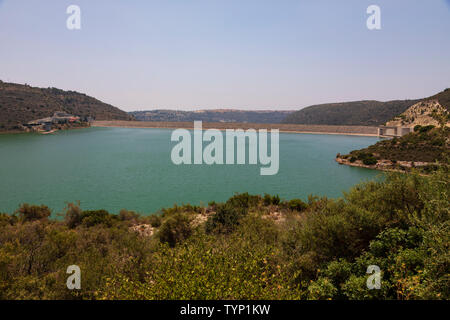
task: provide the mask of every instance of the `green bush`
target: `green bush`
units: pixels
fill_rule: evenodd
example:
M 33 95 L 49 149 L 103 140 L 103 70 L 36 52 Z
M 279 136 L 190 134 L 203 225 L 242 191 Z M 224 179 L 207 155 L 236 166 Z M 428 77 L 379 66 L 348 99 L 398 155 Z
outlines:
M 280 197 L 277 195 L 276 195 L 272 197 L 272 201 L 271 201 L 273 205 L 279 205 L 281 200 L 280 201 Z
M 26 203 L 21 205 L 17 212 L 19 215 L 19 219 L 24 222 L 29 222 L 43 219 L 47 219 L 51 214 L 51 211 L 47 206 L 43 205 L 39 206 L 35 205 L 30 205 Z
M 272 196 L 268 194 L 265 194 L 263 198 L 263 201 L 264 205 L 268 206 L 269 205 L 279 205 L 281 201 L 279 196 L 278 195 Z
M 305 210 L 308 206 L 306 203 L 299 199 L 292 199 L 287 202 L 287 207 L 291 210 L 300 212 Z
M 192 229 L 190 224 L 191 220 L 184 214 L 178 213 L 170 217 L 165 220 L 160 229 L 158 234 L 161 242 L 169 244 L 170 247 L 175 247 L 176 244 L 183 241 L 189 237 L 192 233 Z
M 434 128 L 436 127 L 433 125 L 428 125 L 426 126 L 421 126 L 419 129 L 418 127 L 418 131 L 421 133 L 425 133 L 428 132 Z M 414 131 L 416 128 L 415 126 Z
M 260 201 L 260 196 L 251 195 L 246 192 L 247 193 L 238 194 L 234 195 L 234 196 L 227 200 L 226 204 L 233 207 L 240 209 L 247 210 L 252 207 L 257 207 Z
M 156 214 L 153 214 L 148 217 L 148 220 L 152 227 L 157 228 L 161 226 L 162 222 L 162 220 L 160 216 Z
M 368 165 L 373 165 L 377 164 L 377 159 L 374 157 L 368 157 L 363 159 L 363 164 Z
M 217 206 L 215 214 L 210 216 L 206 222 L 206 233 L 230 233 L 236 229 L 240 222 L 241 218 L 247 214 L 247 209 L 243 207 L 236 207 L 227 202 L 226 204 L 221 204 Z
M 76 227 L 82 223 L 82 215 L 83 213 L 79 205 L 79 203 L 76 204 L 72 203 L 68 203 L 66 208 L 65 211 L 65 222 L 68 227 L 72 229 Z
M 12 216 L 5 213 L 0 213 L 0 227 L 4 227 L 9 225 L 13 225 L 18 222 L 16 221 L 18 220 L 16 216 L 12 215 Z
M 319 279 L 308 286 L 308 299 L 315 300 L 329 300 L 333 299 L 337 292 L 337 288 L 326 278 L 319 278 Z
M 135 223 L 139 220 L 140 216 L 136 212 L 127 210 L 125 209 L 120 210 L 118 217 L 120 221 L 127 221 Z
M 111 227 L 118 219 L 117 215 L 113 215 L 109 214 L 106 210 L 89 210 L 87 211 L 83 211 L 81 215 L 81 224 L 87 227 L 91 227 L 97 225 L 102 224 L 108 227 Z

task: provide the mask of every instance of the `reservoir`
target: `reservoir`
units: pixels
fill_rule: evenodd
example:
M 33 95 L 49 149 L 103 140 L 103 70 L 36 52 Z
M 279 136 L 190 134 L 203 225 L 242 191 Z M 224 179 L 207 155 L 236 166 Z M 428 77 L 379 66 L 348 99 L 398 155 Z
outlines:
M 47 135 L 30 134 L 0 135 L 0 212 L 13 213 L 21 203 L 44 204 L 53 209 L 53 215 L 61 212 L 68 202 L 80 201 L 82 209 L 105 209 L 116 214 L 123 208 L 145 214 L 151 214 L 162 208 L 189 203 L 193 205 L 206 204 L 211 201 L 224 201 L 236 193 L 248 192 L 252 194 L 277 194 L 283 199 L 299 198 L 306 200 L 308 195 L 337 197 L 357 183 L 379 177 L 380 171 L 339 165 L 334 160 L 337 153 L 347 153 L 352 150 L 366 147 L 378 141 L 377 137 L 313 134 L 279 133 L 279 170 L 276 175 L 268 176 L 260 175 L 260 165 L 175 165 L 171 160 L 171 151 L 175 143 L 171 141 L 172 129 L 131 128 L 89 128 L 77 130 L 63 131 Z

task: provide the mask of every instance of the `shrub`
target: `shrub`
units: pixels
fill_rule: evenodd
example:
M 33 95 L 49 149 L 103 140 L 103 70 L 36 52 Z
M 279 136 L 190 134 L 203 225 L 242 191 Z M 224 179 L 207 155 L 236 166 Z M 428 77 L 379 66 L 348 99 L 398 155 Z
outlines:
M 161 218 L 159 215 L 153 214 L 147 218 L 152 227 L 156 228 L 160 227 L 162 223 Z
M 228 240 L 222 237 L 218 238 L 211 236 L 200 235 L 186 241 L 185 245 L 172 248 L 165 246 L 160 246 L 155 253 L 145 279 L 141 281 L 116 273 L 112 279 L 108 279 L 106 286 L 99 289 L 99 299 L 154 299 L 158 300 L 173 299 L 203 300 L 218 299 L 232 300 L 241 299 L 271 299 L 275 300 L 284 299 L 300 299 L 299 289 L 288 286 L 289 281 L 288 276 L 284 271 L 284 265 L 273 265 L 270 259 L 277 253 L 270 245 L 257 245 L 241 236 L 231 235 Z M 258 236 L 257 232 L 254 236 Z
M 419 132 L 421 133 L 425 133 L 428 132 L 436 126 L 433 125 L 429 125 L 425 126 L 421 126 L 423 127 L 419 128 Z
M 186 215 L 181 213 L 177 213 L 166 219 L 161 226 L 159 233 L 159 238 L 161 242 L 169 244 L 170 247 L 175 247 L 176 244 L 181 242 L 188 238 L 191 235 L 192 231 L 190 224 L 190 219 Z
M 337 288 L 349 278 L 352 273 L 352 265 L 351 263 L 344 259 L 338 259 L 340 260 L 330 262 L 324 272 L 325 276 L 332 281 L 332 282 Z
M 391 141 L 391 145 L 394 146 L 398 143 L 398 141 L 397 137 L 394 137 Z
M 110 214 L 105 210 L 91 210 L 87 211 L 83 211 L 81 215 L 82 226 L 83 225 L 87 227 L 91 227 L 97 225 L 102 224 L 108 227 L 111 227 L 118 218 L 116 215 L 112 215 Z
M 300 211 L 298 212 L 305 210 L 308 206 L 306 203 L 299 199 L 293 199 L 289 201 L 288 200 L 287 206 L 290 210 L 295 211 Z
M 371 157 L 364 158 L 363 160 L 363 164 L 368 165 L 373 165 L 377 164 L 377 159 L 375 157 L 371 156 Z
M 279 205 L 280 203 L 280 197 L 277 195 L 276 195 L 272 197 L 272 204 L 275 205 Z
M 382 280 L 381 290 L 377 290 L 379 289 L 368 290 L 367 285 L 367 275 L 361 276 L 351 275 L 347 281 L 342 285 L 342 290 L 344 297 L 350 300 L 365 300 L 380 299 L 384 299 L 388 296 L 389 286 L 386 282 Z
M 264 205 L 268 206 L 269 205 L 279 205 L 281 200 L 280 201 L 280 197 L 278 195 L 272 196 L 268 194 L 265 194 L 263 200 Z
M 330 280 L 326 278 L 319 278 L 319 279 L 308 286 L 308 299 L 317 300 L 330 300 L 334 297 L 337 292 L 337 291 L 336 287 L 332 284 Z
M 27 222 L 39 220 L 46 219 L 51 215 L 51 211 L 47 206 L 43 205 L 39 206 L 35 205 L 30 205 L 26 203 L 21 205 L 21 206 L 17 211 L 19 214 L 19 219 L 24 222 Z
M 362 152 L 363 151 L 359 151 L 354 153 L 356 155 L 357 159 L 362 161 L 365 165 L 373 165 L 377 163 L 377 161 L 376 159 L 372 153 Z
M 0 227 L 8 225 L 14 225 L 17 221 L 17 217 L 13 215 L 9 215 L 4 213 L 0 213 Z
M 247 193 L 237 194 L 227 200 L 227 204 L 236 208 L 248 210 L 251 207 L 255 207 L 259 204 L 260 200 L 260 196 L 250 195 L 246 192 Z
M 217 206 L 217 210 L 215 214 L 209 217 L 205 225 L 207 233 L 229 233 L 235 230 L 240 223 L 240 219 L 247 214 L 247 209 L 240 207 L 235 207 L 231 205 L 227 202 L 226 204 L 222 204 Z
M 263 202 L 265 206 L 267 206 L 271 204 L 272 197 L 270 196 L 272 195 L 266 194 L 265 194 L 263 198 Z
M 125 209 L 120 210 L 118 217 L 120 221 L 130 221 L 134 222 L 138 221 L 140 216 L 136 212 L 127 210 Z
M 72 203 L 68 203 L 66 208 L 65 211 L 65 217 L 64 219 L 67 226 L 72 229 L 76 227 L 81 224 L 82 220 L 82 211 L 79 205 L 79 203 L 76 204 Z

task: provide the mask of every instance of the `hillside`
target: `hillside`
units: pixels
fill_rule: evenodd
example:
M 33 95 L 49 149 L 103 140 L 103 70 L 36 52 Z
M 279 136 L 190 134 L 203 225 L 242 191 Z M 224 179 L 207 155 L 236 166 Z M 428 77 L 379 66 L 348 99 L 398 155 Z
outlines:
M 73 91 L 66 91 L 55 88 L 39 88 L 21 84 L 7 83 L 0 81 L 0 130 L 8 130 L 17 129 L 18 124 L 22 124 L 37 119 L 51 116 L 55 111 L 63 111 L 75 115 L 83 117 L 89 116 L 98 120 L 127 120 L 133 118 L 125 112 L 111 105 L 107 104 L 87 95 Z
M 283 119 L 294 111 L 277 111 L 273 110 L 263 111 L 252 111 L 223 109 L 217 109 L 215 110 L 183 111 L 169 110 L 159 110 L 139 111 L 131 112 L 130 114 L 140 121 L 174 122 L 189 122 L 199 120 L 197 121 L 212 122 L 238 122 L 261 123 L 281 123 Z
M 450 89 L 447 89 L 440 93 L 425 99 L 413 105 L 402 113 L 386 123 L 387 126 L 406 126 L 413 127 L 417 125 L 426 126 L 431 125 L 436 126 L 440 126 L 440 121 L 445 122 L 449 125 L 450 117 Z
M 287 116 L 282 123 L 337 125 L 363 125 L 368 126 L 381 125 L 385 123 L 389 120 L 402 113 L 415 103 L 419 102 L 419 100 L 398 100 L 389 102 L 371 101 L 361 101 L 338 103 L 316 105 L 304 108 Z
M 440 124 L 436 115 L 442 115 L 446 118 L 448 118 L 449 114 L 447 110 L 436 100 L 425 100 L 413 105 L 404 112 L 386 123 L 387 126 L 402 126 L 413 127 L 417 125 L 426 126 L 430 125 L 437 126 Z
M 435 128 L 434 126 L 421 126 L 419 125 L 415 127 L 415 131 L 402 137 L 393 139 L 380 141 L 375 144 L 360 150 L 355 150 L 346 155 L 339 155 L 335 158 L 338 163 L 355 166 L 377 169 L 388 169 L 407 170 L 414 167 L 420 167 L 426 171 L 428 171 L 436 169 L 435 162 L 446 163 L 450 157 L 450 127 Z
M 440 104 L 442 106 L 448 111 L 450 112 L 450 88 L 448 88 L 443 91 L 431 97 L 425 99 L 423 99 L 427 101 L 430 100 L 437 100 Z

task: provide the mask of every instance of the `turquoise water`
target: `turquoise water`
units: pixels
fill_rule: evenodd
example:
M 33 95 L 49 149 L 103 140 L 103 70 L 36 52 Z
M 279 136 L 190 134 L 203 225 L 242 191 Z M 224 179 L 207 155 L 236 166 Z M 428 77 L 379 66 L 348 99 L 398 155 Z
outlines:
M 15 135 L 0 135 L 0 212 L 12 212 L 17 209 L 20 203 L 44 204 L 53 209 L 54 213 L 61 212 L 67 202 L 80 201 L 83 209 L 105 209 L 116 213 L 123 208 L 146 214 L 154 212 L 161 208 L 184 203 L 198 204 L 226 200 L 236 192 L 248 192 L 254 194 L 277 194 L 284 199 L 299 198 L 305 199 L 310 194 L 336 197 L 360 181 L 374 178 L 381 173 L 372 170 L 338 165 L 334 160 L 336 153 L 344 153 L 375 143 L 378 139 L 374 137 L 280 133 L 280 168 L 278 174 L 273 176 L 260 176 L 260 165 L 174 165 L 171 161 L 170 154 L 175 142 L 170 141 L 171 129 L 90 128 L 79 130 L 63 131 L 50 135 L 25 134 Z

